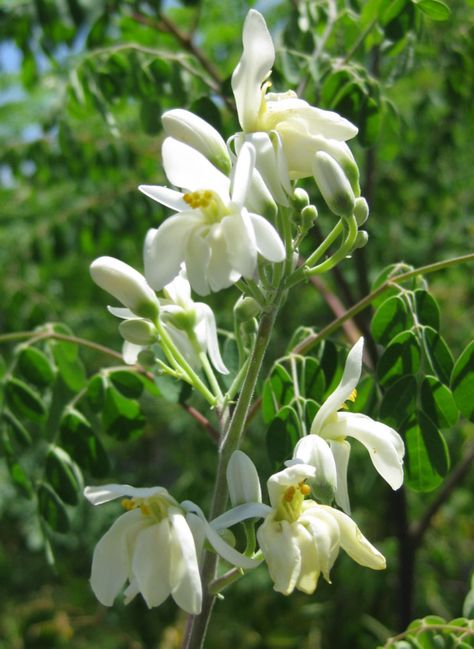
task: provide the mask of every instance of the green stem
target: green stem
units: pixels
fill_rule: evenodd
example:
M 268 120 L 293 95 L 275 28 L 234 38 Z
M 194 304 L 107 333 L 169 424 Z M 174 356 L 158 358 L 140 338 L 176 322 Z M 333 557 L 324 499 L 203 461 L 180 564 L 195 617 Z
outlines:
M 344 241 L 338 250 L 321 264 L 313 267 L 309 267 L 308 260 L 305 265 L 305 274 L 308 276 L 319 274 L 329 271 L 347 256 L 352 251 L 357 238 L 358 228 L 354 215 L 347 221 L 347 235 Z
M 338 329 L 346 321 L 353 318 L 359 313 L 369 306 L 378 296 L 382 294 L 391 286 L 410 279 L 418 275 L 428 274 L 434 272 L 463 263 L 468 263 L 474 261 L 474 252 L 466 255 L 426 265 L 390 278 L 348 310 L 344 314 L 322 329 L 316 334 L 312 334 L 299 343 L 292 351 L 292 353 L 299 354 L 304 354 L 321 341 Z
M 241 392 L 229 426 L 221 442 L 213 499 L 210 516 L 211 520 L 223 513 L 227 503 L 228 494 L 226 480 L 226 468 L 231 455 L 240 445 L 257 380 L 272 331 L 279 305 L 279 295 L 271 309 L 263 313 L 250 358 L 247 373 L 243 382 Z M 218 562 L 218 555 L 207 551 L 204 559 L 202 571 L 202 580 L 204 587 L 202 609 L 201 615 L 194 617 L 192 624 L 188 625 L 188 630 L 182 649 L 201 649 L 203 644 L 216 596 L 208 590 L 208 585 L 215 580 Z

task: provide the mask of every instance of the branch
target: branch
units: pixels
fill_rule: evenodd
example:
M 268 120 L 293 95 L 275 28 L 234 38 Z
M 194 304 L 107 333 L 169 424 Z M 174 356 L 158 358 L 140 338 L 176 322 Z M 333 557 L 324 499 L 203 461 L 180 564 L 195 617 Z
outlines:
M 440 508 L 448 499 L 455 488 L 462 480 L 468 472 L 474 459 L 474 444 L 470 444 L 464 454 L 461 460 L 447 478 L 438 492 L 436 497 L 431 503 L 419 521 L 415 521 L 411 526 L 409 532 L 414 548 L 420 545 L 423 537 L 429 526 L 432 518 Z
M 344 314 L 322 329 L 319 333 L 310 335 L 296 346 L 292 351 L 294 354 L 304 354 L 322 340 L 340 328 L 347 320 L 351 319 L 366 308 L 380 295 L 384 293 L 387 289 L 395 284 L 401 283 L 418 275 L 432 273 L 456 265 L 474 261 L 474 252 L 466 255 L 426 265 L 416 269 L 389 278 L 379 287 L 349 309 Z
M 202 413 L 192 406 L 182 403 L 184 404 L 180 404 L 182 408 L 200 424 L 209 434 L 214 441 L 218 442 L 220 438 L 219 432 L 214 428 L 210 422 Z

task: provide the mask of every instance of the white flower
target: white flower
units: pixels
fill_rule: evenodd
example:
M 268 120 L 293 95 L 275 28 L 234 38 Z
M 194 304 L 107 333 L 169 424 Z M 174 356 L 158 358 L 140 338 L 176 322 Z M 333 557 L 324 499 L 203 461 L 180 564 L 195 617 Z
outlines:
M 337 113 L 316 108 L 311 106 L 291 91 L 284 93 L 265 93 L 271 83 L 265 83 L 270 74 L 275 58 L 275 48 L 263 17 L 258 11 L 251 9 L 247 15 L 243 30 L 243 51 L 242 56 L 232 76 L 232 85 L 240 123 L 244 133 L 275 132 L 281 142 L 288 165 L 289 177 L 295 179 L 312 176 L 312 158 L 317 151 L 322 150 L 330 152 L 327 147 L 337 147 L 337 145 L 325 143 L 322 139 L 343 142 L 357 135 L 357 128 Z M 337 156 L 342 155 L 349 165 L 351 156 L 350 152 L 339 150 Z M 260 165 L 258 161 L 257 166 L 260 171 Z
M 362 354 L 364 341 L 361 337 L 348 354 L 342 378 L 338 386 L 322 405 L 313 421 L 309 435 L 301 439 L 297 444 L 294 451 L 294 458 L 316 466 L 322 451 L 321 437 L 327 442 L 331 449 L 337 473 L 336 503 L 346 511 L 350 511 L 347 487 L 347 472 L 350 450 L 346 437 L 352 437 L 358 440 L 367 448 L 375 468 L 395 491 L 403 484 L 403 468 L 404 444 L 399 434 L 387 425 L 376 421 L 363 414 L 340 411 L 346 401 L 352 398 L 362 370 Z M 328 463 L 327 456 L 324 461 Z M 333 470 L 328 468 L 328 473 Z
M 315 477 L 315 468 L 301 463 L 293 465 L 270 477 L 267 483 L 272 509 L 257 532 L 257 538 L 274 583 L 274 589 L 286 595 L 291 594 L 295 588 L 309 594 L 315 591 L 321 573 L 330 583 L 330 571 L 342 547 L 358 564 L 377 570 L 386 568 L 385 558 L 362 534 L 357 526 L 349 516 L 333 508 L 318 504 L 314 501 L 304 499 L 310 492 L 310 488 L 304 481 Z
M 193 367 L 199 366 L 198 351 L 207 353 L 216 370 L 223 374 L 227 374 L 228 370 L 224 364 L 219 349 L 215 317 L 213 311 L 207 304 L 193 301 L 191 297 L 191 288 L 182 269 L 180 274 L 171 282 L 163 288 L 164 297 L 159 299 L 159 318 L 175 344 L 186 359 Z M 144 337 L 141 341 L 135 332 L 146 334 L 146 329 L 151 323 L 143 319 L 138 321 L 129 309 L 108 306 L 109 312 L 125 321 L 118 328 L 126 340 L 123 353 L 126 362 L 130 364 L 135 363 L 139 352 L 151 342 L 153 338 L 148 341 Z M 150 329 L 150 336 L 154 333 Z M 132 336 L 128 335 L 131 329 Z
M 237 281 L 241 276 L 249 278 L 255 274 L 258 253 L 272 262 L 282 262 L 285 256 L 284 246 L 274 227 L 262 216 L 248 211 L 244 206 L 255 162 L 255 150 L 250 144 L 242 146 L 236 161 L 231 180 L 220 171 L 201 153 L 188 145 L 169 137 L 164 140 L 162 152 L 164 169 L 170 182 L 185 190 L 181 192 L 161 186 L 140 186 L 140 190 L 151 198 L 177 211 L 157 229 L 149 232 L 145 245 L 145 275 L 150 285 L 157 290 L 162 288 L 178 274 L 181 264 L 185 262 L 189 281 L 196 292 L 202 295 L 228 287 Z
M 91 587 L 99 601 L 106 606 L 111 606 L 127 580 L 128 585 L 125 591 L 125 602 L 128 603 L 140 592 L 149 607 L 159 606 L 171 594 L 177 605 L 190 614 L 200 614 L 202 598 L 202 590 L 199 572 L 196 545 L 183 508 L 178 503 L 165 489 L 160 487 L 137 489 L 130 486 L 113 484 L 100 487 L 86 487 L 84 494 L 92 504 L 98 505 L 120 497 L 129 496 L 121 502 L 127 511 L 117 519 L 96 546 L 93 557 L 91 576 Z

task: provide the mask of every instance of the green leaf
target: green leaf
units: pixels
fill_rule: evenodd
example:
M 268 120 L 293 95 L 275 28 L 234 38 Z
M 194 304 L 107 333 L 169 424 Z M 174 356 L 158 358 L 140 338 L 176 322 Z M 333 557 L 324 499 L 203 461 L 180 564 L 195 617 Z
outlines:
M 339 353 L 338 349 L 334 343 L 330 340 L 326 340 L 323 345 L 323 348 L 321 356 L 321 366 L 324 372 L 326 379 L 326 396 L 333 392 L 339 382 L 341 377 L 346 356 L 346 352 L 342 353 Z
M 78 468 L 72 461 L 69 455 L 61 447 L 53 446 L 49 451 L 46 459 L 45 474 L 47 479 L 55 491 L 66 504 L 75 505 L 79 502 L 78 494 L 82 491 L 82 482 L 80 473 Z
M 297 360 L 299 367 L 300 365 L 298 374 L 299 378 L 299 390 L 302 397 L 312 399 L 319 403 L 322 401 L 325 391 L 325 376 L 320 363 L 316 359 L 309 357 L 298 357 Z
M 284 406 L 278 413 L 271 423 L 266 434 L 266 443 L 268 456 L 272 466 L 273 470 L 279 470 L 285 460 L 291 459 L 294 447 L 299 438 L 299 421 L 295 409 L 290 406 Z
M 434 490 L 441 483 L 449 468 L 449 455 L 446 443 L 442 435 L 430 419 L 422 412 L 418 412 L 418 421 L 412 419 L 402 428 L 401 432 L 404 437 L 407 454 L 406 459 L 406 484 L 416 491 L 427 492 Z
M 265 423 L 269 423 L 275 417 L 282 407 L 290 403 L 294 397 L 294 390 L 292 380 L 290 375 L 284 366 L 277 362 L 274 366 L 269 377 L 265 382 L 262 395 L 262 415 Z
M 52 340 L 50 343 L 54 359 L 61 377 L 68 388 L 74 392 L 80 391 L 86 385 L 86 376 L 84 367 L 78 353 L 78 346 L 75 342 Z M 55 324 L 53 328 L 55 332 L 65 335 L 72 335 L 71 331 L 67 326 L 60 324 Z
M 427 291 L 423 289 L 418 289 L 414 291 L 415 303 L 415 308 L 417 317 L 419 324 L 429 326 L 436 330 L 439 330 L 440 322 L 440 312 L 438 304 L 432 295 Z
M 413 3 L 426 15 L 431 19 L 437 21 L 445 21 L 449 19 L 451 15 L 451 10 L 449 6 L 441 0 L 412 0 Z
M 474 422 L 474 341 L 472 341 L 465 349 L 457 360 L 452 373 L 450 383 L 454 398 L 459 409 L 464 416 Z
M 155 135 L 162 130 L 161 116 L 162 112 L 161 104 L 158 100 L 154 99 L 143 98 L 140 107 L 140 118 L 144 132 L 150 135 Z
M 18 367 L 24 378 L 39 387 L 46 387 L 55 381 L 55 373 L 53 365 L 47 355 L 39 349 L 34 347 L 23 347 L 19 353 L 18 358 Z
M 449 385 L 450 378 L 454 363 L 452 355 L 446 343 L 439 333 L 430 327 L 423 327 L 422 334 L 423 346 L 428 364 L 434 373 L 440 380 L 444 384 Z
M 172 403 L 178 403 L 180 399 L 181 392 L 184 384 L 180 381 L 172 377 L 163 374 L 154 377 L 155 384 L 157 387 L 161 396 L 168 401 Z
M 390 386 L 384 395 L 380 409 L 380 416 L 384 423 L 394 428 L 399 428 L 414 411 L 416 406 L 416 399 L 417 385 L 416 378 L 412 375 L 407 375 L 400 378 Z
M 375 380 L 370 376 L 365 376 L 360 382 L 357 387 L 357 395 L 355 401 L 347 401 L 345 405 L 350 412 L 363 413 L 367 413 L 371 411 L 376 401 Z
M 63 417 L 60 424 L 61 438 L 63 447 L 80 467 L 90 472 L 94 477 L 99 478 L 104 477 L 108 474 L 110 467 L 108 456 L 102 444 L 92 428 L 89 422 L 80 411 L 70 409 Z
M 456 403 L 450 390 L 447 386 L 443 384 L 435 377 L 431 376 L 426 376 L 422 383 L 420 394 L 422 409 L 429 417 L 438 428 L 443 428 L 453 426 L 458 419 L 459 413 Z
M 145 420 L 136 401 L 128 399 L 110 386 L 106 391 L 102 421 L 104 429 L 109 435 L 119 440 L 126 440 L 135 437 L 143 431 Z
M 13 436 L 18 444 L 23 447 L 27 447 L 31 445 L 32 441 L 31 435 L 27 429 L 22 423 L 22 422 L 15 417 L 9 410 L 5 409 L 3 412 L 3 416 L 5 421 L 6 422 L 12 437 Z
M 376 341 L 385 346 L 387 346 L 394 337 L 406 329 L 410 325 L 407 308 L 403 299 L 397 295 L 390 297 L 381 304 L 375 313 L 371 323 L 371 331 Z
M 28 498 L 32 498 L 33 490 L 30 480 L 19 462 L 12 445 L 10 437 L 5 429 L 1 436 L 1 445 L 5 458 L 10 478 L 14 486 L 18 489 L 20 493 Z
M 406 331 L 397 335 L 386 349 L 380 358 L 377 367 L 377 373 L 381 384 L 386 387 L 393 383 L 403 376 L 416 374 L 420 365 L 420 350 L 418 340 L 412 331 Z
M 408 265 L 404 263 L 399 263 L 390 265 L 383 269 L 376 278 L 372 285 L 371 291 L 374 291 L 388 280 L 406 272 L 413 270 L 413 266 Z M 400 288 L 396 286 L 390 286 L 392 287 L 387 287 L 383 293 L 372 301 L 373 308 L 376 309 L 390 296 L 397 295 L 401 292 Z
M 104 376 L 100 374 L 96 374 L 89 380 L 86 391 L 85 396 L 90 406 L 94 412 L 100 412 L 103 406 L 105 397 L 105 380 Z
M 16 378 L 12 377 L 5 383 L 5 395 L 7 403 L 14 414 L 20 417 L 25 417 L 33 421 L 41 421 L 46 414 L 46 410 L 39 395 L 33 389 L 23 382 Z
M 65 507 L 52 487 L 46 483 L 42 483 L 37 492 L 39 513 L 42 517 L 54 531 L 61 533 L 66 533 L 69 529 L 69 520 Z
M 143 382 L 141 376 L 136 373 L 125 370 L 120 370 L 109 373 L 109 378 L 116 389 L 124 396 L 129 398 L 136 399 L 140 397 L 143 391 Z

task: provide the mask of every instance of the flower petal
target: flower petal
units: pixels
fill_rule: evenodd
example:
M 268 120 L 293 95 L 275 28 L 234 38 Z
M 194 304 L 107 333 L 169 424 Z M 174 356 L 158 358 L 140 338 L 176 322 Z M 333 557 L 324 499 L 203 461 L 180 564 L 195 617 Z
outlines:
M 283 153 L 281 144 L 281 140 L 277 137 L 274 142 L 268 132 L 255 132 L 246 134 L 244 139 L 240 138 L 236 138 L 235 145 L 238 149 L 242 146 L 244 142 L 252 144 L 256 152 L 256 161 L 255 165 L 276 202 L 287 207 L 288 203 L 287 193 L 291 188 L 287 169 L 286 160 L 282 161 L 282 157 Z
M 123 319 L 129 319 L 137 317 L 135 315 L 130 309 L 122 307 L 116 307 L 108 305 L 107 309 L 110 313 L 116 317 Z
M 322 429 L 327 418 L 339 410 L 355 389 L 359 381 L 362 369 L 362 356 L 364 339 L 361 337 L 348 353 L 344 370 L 340 383 L 334 391 L 321 406 L 311 426 L 311 433 L 324 435 Z
M 163 205 L 172 209 L 177 212 L 189 210 L 189 206 L 183 199 L 183 194 L 182 193 L 164 186 L 148 185 L 140 185 L 138 189 L 147 196 Z
M 335 461 L 337 473 L 337 486 L 335 494 L 335 502 L 348 514 L 350 514 L 350 504 L 347 483 L 347 472 L 350 453 L 351 448 L 349 442 L 337 440 L 328 440 Z
M 302 514 L 299 519 L 300 523 L 306 525 L 310 531 L 317 549 L 320 568 L 323 573 L 325 579 L 330 583 L 330 571 L 339 553 L 340 533 L 337 521 L 326 511 L 320 506 L 313 501 L 306 501 L 306 506 Z
M 130 365 L 135 365 L 137 362 L 139 353 L 146 348 L 142 345 L 135 344 L 129 341 L 125 340 L 122 347 L 122 354 L 125 364 Z
M 264 257 L 270 261 L 275 262 L 282 262 L 286 255 L 284 246 L 278 233 L 274 226 L 270 223 L 262 216 L 252 213 L 248 213 L 254 230 L 258 252 Z
M 210 291 L 208 276 L 208 270 L 211 253 L 211 249 L 209 241 L 202 235 L 202 229 L 197 229 L 189 239 L 186 249 L 185 256 L 185 263 L 190 283 L 194 291 L 200 295 L 207 295 Z
M 225 365 L 221 356 L 218 342 L 216 322 L 214 313 L 208 305 L 203 303 L 195 303 L 195 307 L 199 320 L 204 323 L 205 329 L 205 336 L 207 351 L 211 362 L 217 371 L 224 375 L 229 373 L 229 371 Z M 198 324 L 196 328 L 200 325 Z
M 155 495 L 163 496 L 168 499 L 170 503 L 177 503 L 164 487 L 160 487 L 140 488 L 136 488 L 127 484 L 108 484 L 96 487 L 86 486 L 84 490 L 84 496 L 94 505 L 100 505 L 125 496 L 136 498 L 146 498 Z
M 316 469 L 312 466 L 298 462 L 286 467 L 284 470 L 270 476 L 267 482 L 267 488 L 272 507 L 277 508 L 284 493 L 288 487 L 297 485 L 301 482 L 307 479 L 313 479 L 316 474 Z
M 219 530 L 225 529 L 245 520 L 252 518 L 264 518 L 273 511 L 269 506 L 259 502 L 248 502 L 237 506 L 228 511 L 211 521 L 211 524 L 214 529 Z
M 143 517 L 139 509 L 124 513 L 118 518 L 96 545 L 93 556 L 90 581 L 92 589 L 98 600 L 105 606 L 111 606 L 124 584 L 129 574 L 130 561 L 129 550 L 138 532 L 143 529 Z
M 176 186 L 191 191 L 208 189 L 217 192 L 224 202 L 228 202 L 229 198 L 230 179 L 220 171 L 203 155 L 195 149 L 173 138 L 169 137 L 163 141 L 162 152 L 163 164 L 167 178 Z
M 235 450 L 232 454 L 227 465 L 226 471 L 226 475 L 230 499 L 234 506 L 251 502 L 262 502 L 261 491 L 259 478 L 257 470 L 253 462 L 248 455 L 239 450 Z
M 171 593 L 177 605 L 188 613 L 196 615 L 200 613 L 202 601 L 202 589 L 195 544 L 193 536 L 185 517 L 180 512 L 169 509 L 169 520 L 171 528 L 170 582 Z
M 170 593 L 170 560 L 171 556 L 170 537 L 170 525 L 168 519 L 164 519 L 160 523 L 154 524 L 146 528 L 138 534 L 133 552 L 132 571 L 139 589 L 149 608 L 158 606 L 167 599 Z
M 202 217 L 198 211 L 194 210 L 174 215 L 165 220 L 157 229 L 149 231 L 145 239 L 144 252 L 144 258 L 145 276 L 149 284 L 156 290 L 160 290 L 177 276 L 185 256 L 186 247 L 194 229 L 201 223 Z
M 297 540 L 301 556 L 301 565 L 296 586 L 297 589 L 307 594 L 311 594 L 316 590 L 320 572 L 320 564 L 318 550 L 313 534 L 302 524 L 299 521 L 295 526 L 297 530 Z
M 381 422 L 377 422 L 367 416 L 357 413 L 338 413 L 337 418 L 338 422 L 333 431 L 334 436 L 342 433 L 358 440 L 365 446 L 369 453 L 375 468 L 378 472 L 394 490 L 400 488 L 403 482 L 403 467 L 404 445 L 400 435 L 394 430 Z
M 334 517 L 339 527 L 340 533 L 340 545 L 352 559 L 361 565 L 377 570 L 385 569 L 386 563 L 384 556 L 365 538 L 356 524 L 350 517 L 336 509 L 321 505 L 320 507 L 325 510 Z
M 313 466 L 316 471 L 314 481 L 317 486 L 329 486 L 335 493 L 338 483 L 336 467 L 333 455 L 327 441 L 318 435 L 309 434 L 300 439 L 296 445 L 293 454 L 293 458 L 299 459 L 304 463 Z
M 283 594 L 288 595 L 292 593 L 297 583 L 301 567 L 301 554 L 295 529 L 287 520 L 274 521 L 273 515 L 269 515 L 257 531 L 257 539 L 268 566 L 269 572 L 274 584 L 274 590 Z
M 257 259 L 257 250 L 255 236 L 251 221 L 245 208 L 239 213 L 234 213 L 224 218 L 221 223 L 222 228 L 222 232 L 225 242 L 228 259 L 230 266 L 240 274 L 245 277 L 252 277 L 255 271 Z
M 256 152 L 252 144 L 245 142 L 239 152 L 234 166 L 231 187 L 231 200 L 241 207 L 244 205 L 255 166 Z
M 257 123 L 258 114 L 262 98 L 261 88 L 262 82 L 266 79 L 272 68 L 275 58 L 275 52 L 272 39 L 262 15 L 257 10 L 250 10 L 246 17 L 243 29 L 243 52 L 240 60 L 232 76 L 232 87 L 235 97 L 240 124 L 245 131 L 255 130 Z

